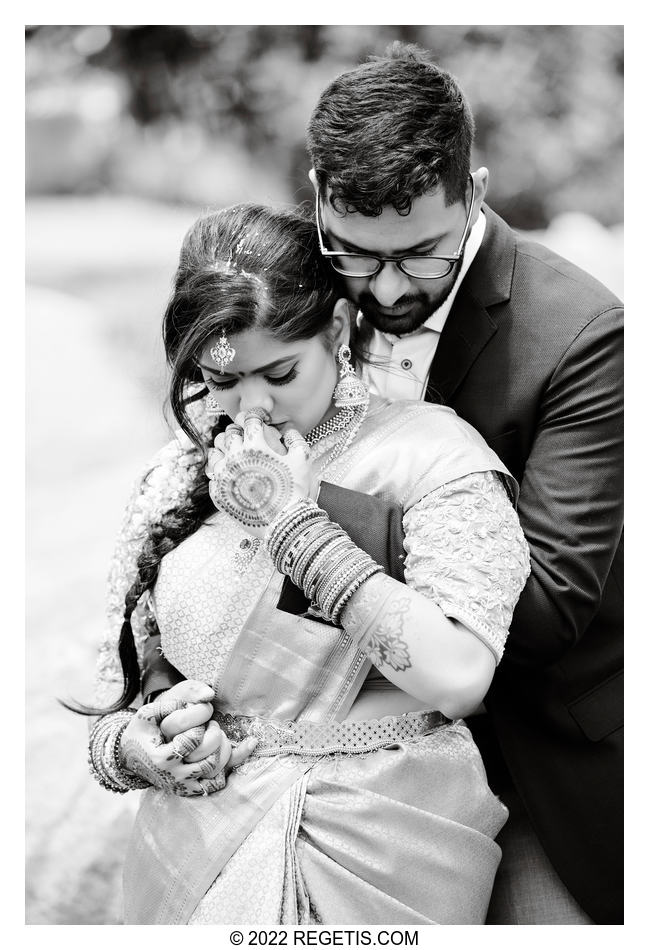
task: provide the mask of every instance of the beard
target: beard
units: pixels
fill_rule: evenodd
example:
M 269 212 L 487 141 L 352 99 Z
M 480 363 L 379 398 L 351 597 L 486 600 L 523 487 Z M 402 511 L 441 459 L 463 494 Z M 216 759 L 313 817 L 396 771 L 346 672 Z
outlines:
M 459 276 L 462 262 L 458 262 L 451 283 L 444 287 L 438 296 L 421 293 L 404 295 L 396 301 L 393 307 L 398 308 L 409 307 L 405 313 L 390 315 L 390 308 L 381 308 L 372 293 L 368 291 L 362 291 L 355 301 L 370 324 L 380 331 L 400 336 L 415 332 L 422 326 L 435 310 L 441 306 L 451 293 Z

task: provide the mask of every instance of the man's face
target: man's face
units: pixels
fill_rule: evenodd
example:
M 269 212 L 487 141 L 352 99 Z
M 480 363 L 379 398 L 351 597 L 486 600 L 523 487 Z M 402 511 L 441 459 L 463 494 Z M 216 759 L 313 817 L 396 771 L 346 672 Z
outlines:
M 391 206 L 384 208 L 380 217 L 370 217 L 355 213 L 341 214 L 334 210 L 328 200 L 321 202 L 322 225 L 326 234 L 326 244 L 330 249 L 390 256 L 429 254 L 451 255 L 457 252 L 466 222 L 467 209 L 462 201 L 446 207 L 442 189 L 435 193 L 422 196 L 414 200 L 409 214 L 401 215 Z M 343 277 L 349 298 L 360 307 L 366 318 L 379 330 L 401 335 L 416 330 L 447 297 L 456 281 L 461 266 L 458 262 L 446 277 L 435 279 L 412 278 L 402 272 L 394 262 L 385 262 L 379 273 L 369 278 Z

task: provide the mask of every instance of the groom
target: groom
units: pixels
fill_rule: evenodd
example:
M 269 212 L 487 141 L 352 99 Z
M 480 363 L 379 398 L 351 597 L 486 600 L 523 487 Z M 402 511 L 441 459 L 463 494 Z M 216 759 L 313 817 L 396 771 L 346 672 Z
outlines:
M 517 236 L 485 203 L 488 169 L 469 172 L 474 128 L 470 107 L 453 77 L 429 61 L 420 50 L 395 44 L 386 54 L 337 77 L 322 93 L 308 124 L 307 138 L 323 253 L 343 276 L 348 296 L 361 308 L 360 334 L 371 360 L 365 374 L 373 389 L 390 398 L 441 399 L 478 430 L 522 485 L 518 513 L 531 550 L 532 572 L 515 611 L 505 655 L 485 701 L 486 714 L 470 720 L 494 788 L 510 807 L 511 818 L 502 834 L 503 859 L 488 923 L 620 923 L 622 918 L 622 315 L 621 303 L 606 288 L 562 258 Z
M 484 758 L 492 787 L 508 805 L 511 817 L 499 839 L 504 854 L 487 921 L 496 924 L 620 923 L 622 919 L 622 311 L 620 302 L 598 282 L 549 250 L 519 238 L 485 203 L 488 169 L 469 170 L 474 127 L 470 108 L 455 80 L 417 49 L 396 44 L 386 54 L 337 77 L 323 92 L 310 119 L 307 135 L 322 252 L 343 277 L 348 297 L 360 307 L 359 337 L 371 360 L 364 373 L 373 389 L 388 397 L 444 401 L 479 430 L 522 485 L 518 513 L 531 550 L 532 573 L 515 611 L 505 655 L 485 701 L 486 711 L 468 720 Z M 361 498 L 375 543 L 381 523 L 390 538 L 385 560 L 398 567 L 402 541 L 399 517 L 378 511 L 379 503 Z M 359 509 L 332 486 L 324 486 L 319 501 L 338 521 L 343 507 L 357 515 Z M 167 684 L 152 642 L 146 692 Z

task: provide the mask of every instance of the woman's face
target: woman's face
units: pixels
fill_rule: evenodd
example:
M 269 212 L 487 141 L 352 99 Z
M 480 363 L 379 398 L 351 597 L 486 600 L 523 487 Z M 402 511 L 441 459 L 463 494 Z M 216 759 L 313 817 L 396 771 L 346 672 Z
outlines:
M 293 425 L 303 436 L 325 418 L 333 414 L 332 393 L 337 381 L 336 352 L 339 344 L 335 342 L 333 353 L 323 336 L 292 342 L 279 341 L 263 330 L 254 329 L 228 337 L 228 342 L 235 352 L 234 358 L 224 368 L 223 373 L 210 354 L 210 349 L 218 343 L 220 334 L 210 339 L 201 352 L 199 360 L 204 379 L 211 393 L 230 418 L 234 419 L 239 412 L 260 406 L 267 411 L 271 420 L 270 424 L 282 431 Z

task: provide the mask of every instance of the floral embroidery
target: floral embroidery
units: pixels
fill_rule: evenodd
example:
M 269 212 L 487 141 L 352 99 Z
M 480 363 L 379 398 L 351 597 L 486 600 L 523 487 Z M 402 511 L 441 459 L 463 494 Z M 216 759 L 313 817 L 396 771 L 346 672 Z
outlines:
M 467 475 L 448 483 L 425 496 L 405 514 L 403 522 L 406 534 L 404 545 L 406 552 L 405 577 L 408 584 L 435 601 L 445 614 L 461 622 L 475 633 L 492 650 L 497 660 L 501 659 L 514 608 L 530 572 L 529 550 L 516 515 L 499 476 L 492 471 Z

